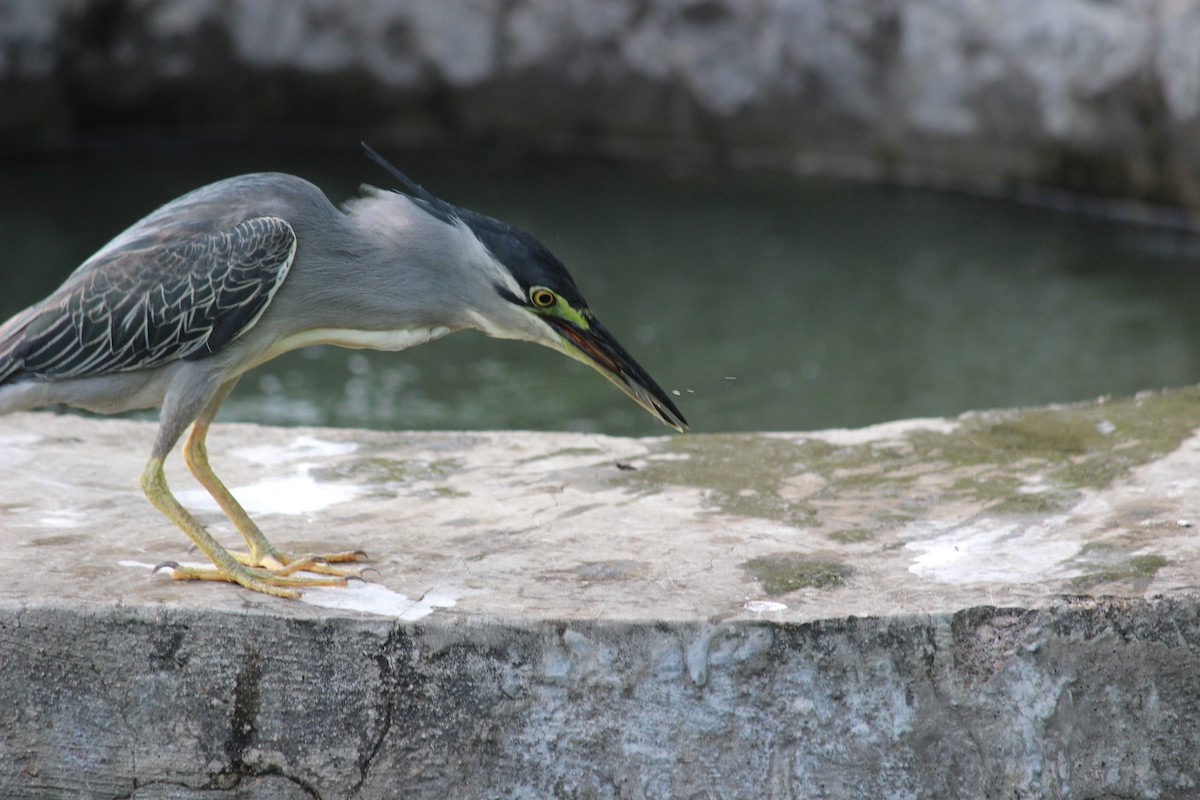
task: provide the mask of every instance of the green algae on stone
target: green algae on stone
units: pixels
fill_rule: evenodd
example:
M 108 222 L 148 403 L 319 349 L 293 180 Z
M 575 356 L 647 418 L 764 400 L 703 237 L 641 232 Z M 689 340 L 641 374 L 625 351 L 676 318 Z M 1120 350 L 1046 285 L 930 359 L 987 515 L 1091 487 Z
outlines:
M 1130 469 L 1172 451 L 1200 424 L 1200 389 L 1185 389 L 1071 406 L 983 413 L 962 418 L 962 429 L 951 434 L 917 432 L 912 438 L 917 448 L 952 465 L 992 465 L 1004 475 L 1023 476 L 1044 468 L 1048 480 L 1066 489 L 1101 488 Z
M 1145 554 L 1131 555 L 1131 550 L 1118 544 L 1103 542 L 1093 542 L 1084 546 L 1076 557 L 1085 573 L 1072 579 L 1072 586 L 1078 589 L 1087 590 L 1102 584 L 1124 581 L 1148 582 L 1157 574 L 1158 570 L 1170 564 L 1169 560 L 1159 554 Z
M 1101 584 L 1130 580 L 1147 582 L 1155 576 L 1158 570 L 1170 564 L 1169 560 L 1159 554 L 1134 556 L 1109 568 L 1077 577 L 1072 580 L 1072 586 L 1082 589 L 1089 589 Z
M 836 531 L 827 534 L 827 538 L 843 544 L 852 544 L 870 541 L 874 539 L 874 534 L 867 530 L 856 528 Z
M 424 497 L 432 499 L 457 498 L 470 496 L 469 493 L 452 489 L 446 486 L 436 486 L 431 488 L 422 490 L 415 492 L 415 496 Z
M 664 443 L 662 452 L 671 458 L 651 458 L 639 470 L 622 473 L 618 479 L 645 491 L 657 491 L 666 485 L 683 485 L 709 490 L 711 501 L 724 512 L 732 515 L 765 518 L 799 525 L 811 519 L 815 511 L 807 502 L 783 499 L 780 495 L 780 485 L 784 479 L 811 467 L 812 463 L 829 445 L 811 442 L 798 443 L 785 439 L 749 434 L 725 434 L 721 435 L 694 435 L 674 437 Z
M 739 566 L 759 582 L 767 595 L 774 597 L 805 588 L 827 589 L 841 586 L 853 573 L 852 568 L 842 562 L 826 559 L 814 558 L 796 554 L 781 554 L 750 559 Z
M 899 498 L 910 516 L 932 503 L 958 498 L 978 505 L 979 511 L 1001 514 L 1045 514 L 1066 510 L 1079 500 L 1081 490 L 1100 488 L 1134 468 L 1175 450 L 1200 422 L 1200 389 L 1189 388 L 1070 406 L 971 413 L 959 418 L 955 430 L 916 429 L 887 441 L 837 445 L 821 440 L 819 432 L 806 439 L 756 434 L 692 435 L 665 440 L 639 470 L 617 478 L 644 491 L 659 491 L 665 485 L 691 486 L 705 491 L 706 501 L 723 514 L 767 519 L 796 526 L 821 526 L 821 505 L 859 497 L 863 506 L 894 514 L 896 503 L 880 503 L 883 498 Z M 797 500 L 782 496 L 783 481 L 806 472 L 822 477 L 823 486 Z M 887 524 L 878 515 L 872 516 L 866 526 Z
M 1068 510 L 1076 501 L 1078 496 L 1072 491 L 1025 491 L 1015 490 L 1007 494 L 993 494 L 994 501 L 987 508 L 988 512 L 1000 514 L 1049 514 Z
M 373 456 L 348 460 L 332 466 L 313 469 L 310 473 L 316 479 L 322 481 L 348 480 L 363 484 L 411 483 L 443 479 L 462 466 L 457 459 L 446 459 L 434 461 L 423 461 Z

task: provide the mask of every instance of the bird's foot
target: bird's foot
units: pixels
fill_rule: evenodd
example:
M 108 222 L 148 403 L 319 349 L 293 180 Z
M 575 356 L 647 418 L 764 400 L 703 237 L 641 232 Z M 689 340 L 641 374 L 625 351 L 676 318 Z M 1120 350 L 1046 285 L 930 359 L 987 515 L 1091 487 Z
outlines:
M 293 558 L 273 548 L 268 554 L 251 554 L 231 551 L 232 563 L 211 567 L 184 566 L 172 561 L 164 562 L 155 567 L 155 573 L 160 569 L 170 569 L 172 578 L 178 580 L 204 580 L 236 583 L 246 588 L 271 595 L 295 599 L 300 596 L 300 589 L 313 587 L 346 586 L 349 579 L 361 579 L 365 568 L 334 567 L 334 563 L 354 562 L 367 556 L 360 550 L 320 555 L 312 554 Z M 313 573 L 309 575 L 296 574 L 301 572 Z
M 238 562 L 248 567 L 265 570 L 276 576 L 284 577 L 300 571 L 342 578 L 361 578 L 365 570 L 374 568 L 352 568 L 333 566 L 341 563 L 356 562 L 368 558 L 363 550 L 346 551 L 323 554 L 307 554 L 300 556 L 290 556 L 272 547 L 269 551 L 234 552 L 230 553 Z
M 300 589 L 314 587 L 345 586 L 352 575 L 315 577 L 301 576 L 288 573 L 280 574 L 274 570 L 248 567 L 235 562 L 228 568 L 181 565 L 171 560 L 158 564 L 152 572 L 169 569 L 174 580 L 194 580 L 221 581 L 235 583 L 252 590 L 275 596 L 294 599 L 300 597 Z

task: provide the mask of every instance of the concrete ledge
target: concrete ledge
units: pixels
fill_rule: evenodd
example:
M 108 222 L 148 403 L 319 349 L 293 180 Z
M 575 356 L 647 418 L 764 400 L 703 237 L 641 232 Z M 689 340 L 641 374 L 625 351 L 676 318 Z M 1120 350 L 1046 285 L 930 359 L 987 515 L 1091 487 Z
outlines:
M 533 622 L 449 618 L 414 624 L 293 609 L 208 612 L 200 606 L 6 607 L 0 631 L 6 664 L 0 692 L 6 710 L 0 776 L 7 797 L 187 798 L 200 797 L 612 798 L 737 797 L 1194 797 L 1198 778 L 1200 633 L 1195 602 L 1070 600 L 1036 610 L 982 607 L 951 614 L 793 623 L 742 620 L 719 623 Z
M 847 431 L 642 439 L 531 433 L 403 434 L 218 425 L 210 439 L 214 462 L 277 543 L 301 550 L 363 545 L 381 571 L 367 586 L 306 592 L 304 602 L 281 601 L 221 585 L 185 584 L 150 575 L 147 565 L 185 555 L 185 541 L 139 495 L 135 481 L 153 433 L 152 424 L 35 414 L 0 417 L 0 709 L 0 795 L 23 797 L 698 797 L 1195 796 L 1200 778 L 1200 564 L 1197 559 L 1200 391 L 1185 390 L 1073 407 L 986 413 Z M 204 509 L 177 463 L 171 479 L 186 503 Z M 201 511 L 222 539 L 231 535 L 213 511 Z

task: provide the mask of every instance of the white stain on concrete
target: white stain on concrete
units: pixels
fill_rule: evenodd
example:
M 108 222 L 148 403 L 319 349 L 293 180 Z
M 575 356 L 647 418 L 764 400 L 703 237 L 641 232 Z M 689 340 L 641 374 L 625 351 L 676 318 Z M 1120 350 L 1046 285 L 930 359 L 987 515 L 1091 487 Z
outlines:
M 43 527 L 54 528 L 79 528 L 87 524 L 88 516 L 81 512 L 71 509 L 61 509 L 49 513 L 39 519 L 38 524 Z
M 787 609 L 787 605 L 783 603 L 772 601 L 762 601 L 756 600 L 746 602 L 743 607 L 747 611 L 755 613 L 767 613 L 780 612 Z
M 295 515 L 316 513 L 334 505 L 351 501 L 361 492 L 360 488 L 348 485 L 320 483 L 308 474 L 309 466 L 304 466 L 299 473 L 288 476 L 266 478 L 248 485 L 230 487 L 230 491 L 249 514 L 280 514 Z M 194 509 L 217 511 L 219 507 L 213 498 L 203 488 L 176 492 L 176 496 L 184 505 Z
M 349 485 L 321 483 L 309 474 L 312 469 L 325 465 L 332 459 L 355 452 L 358 445 L 351 442 L 329 442 L 305 434 L 294 438 L 286 446 L 264 445 L 234 449 L 232 455 L 271 470 L 290 464 L 291 475 L 272 475 L 250 484 L 230 487 L 231 492 L 249 514 L 281 514 L 290 515 L 313 514 L 334 505 L 351 501 L 362 492 L 362 488 Z M 187 506 L 198 510 L 215 511 L 220 510 L 214 499 L 202 488 L 175 492 L 178 499 Z
M 301 590 L 301 602 L 327 609 L 354 611 L 390 617 L 405 621 L 415 621 L 431 615 L 435 610 L 454 607 L 461 598 L 479 591 L 452 587 L 441 587 L 425 593 L 421 598 L 413 599 L 392 590 L 380 584 L 351 580 L 345 587 L 315 587 Z M 117 562 L 119 566 L 145 570 L 152 570 L 158 565 L 134 560 L 122 560 Z M 213 564 L 205 562 L 181 562 L 178 566 L 193 568 L 211 568 Z M 297 577 L 326 577 L 301 571 L 296 573 Z
M 1033 583 L 1062 578 L 1075 570 L 1066 563 L 1076 556 L 1081 548 L 1081 542 L 1062 538 L 1059 532 L 1070 519 L 1069 515 L 1057 515 L 1034 523 L 997 521 L 985 519 L 976 523 L 955 527 L 937 534 L 907 541 L 905 548 L 918 553 L 909 567 L 909 572 L 926 579 L 953 584 L 975 584 L 992 582 L 1013 583 Z
M 32 434 L 10 434 L 0 436 L 0 470 L 21 466 L 33 458 L 32 453 L 24 448 L 25 445 L 31 445 L 37 442 L 42 437 Z
M 913 432 L 929 432 L 947 434 L 957 431 L 960 423 L 951 419 L 929 418 L 918 418 L 883 423 L 855 429 L 833 429 L 812 433 L 804 433 L 802 438 L 817 439 L 836 446 L 855 446 L 867 444 L 882 444 L 902 440 Z
M 296 436 L 288 445 L 282 447 L 269 444 L 233 449 L 232 454 L 241 459 L 265 466 L 272 466 L 314 459 L 324 460 L 353 453 L 357 450 L 357 444 L 350 442 L 329 442 L 306 435 Z
M 411 599 L 380 584 L 353 581 L 345 587 L 317 587 L 303 591 L 301 600 L 311 605 L 332 609 L 356 611 L 395 618 L 404 621 L 415 621 L 431 615 L 436 609 L 453 607 L 467 591 L 450 588 L 442 588 L 428 592 L 419 599 Z

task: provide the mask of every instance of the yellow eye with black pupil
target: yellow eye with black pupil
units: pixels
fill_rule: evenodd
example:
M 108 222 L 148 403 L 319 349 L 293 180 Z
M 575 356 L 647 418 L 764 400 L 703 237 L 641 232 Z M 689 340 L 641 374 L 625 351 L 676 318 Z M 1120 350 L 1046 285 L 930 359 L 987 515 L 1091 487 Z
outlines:
M 557 301 L 556 295 L 552 291 L 539 287 L 530 290 L 530 301 L 536 307 L 544 309 L 549 308 L 555 305 Z

